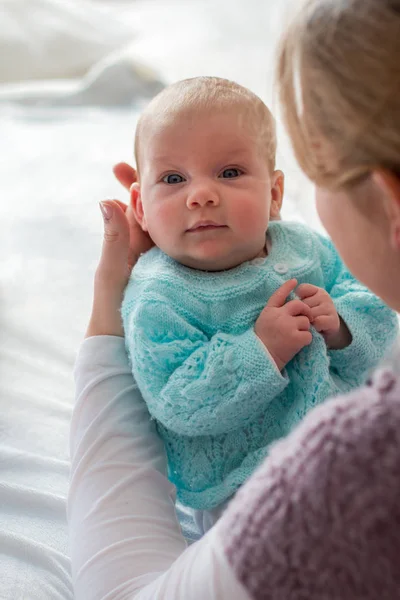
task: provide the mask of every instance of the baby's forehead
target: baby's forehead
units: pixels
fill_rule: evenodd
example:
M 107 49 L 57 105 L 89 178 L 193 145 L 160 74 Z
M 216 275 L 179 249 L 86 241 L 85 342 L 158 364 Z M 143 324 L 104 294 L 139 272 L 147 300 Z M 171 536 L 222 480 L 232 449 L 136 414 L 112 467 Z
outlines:
M 262 119 L 247 105 L 243 103 L 243 105 L 233 104 L 222 106 L 211 106 L 185 107 L 177 109 L 173 107 L 166 107 L 161 111 L 153 111 L 146 114 L 142 120 L 139 133 L 141 141 L 156 142 L 169 135 L 174 135 L 182 137 L 190 135 L 193 130 L 200 129 L 204 132 L 209 130 L 217 137 L 220 130 L 227 129 L 227 122 L 232 128 L 232 133 L 244 129 L 253 133 L 260 132 Z
M 238 147 L 246 145 L 249 151 L 249 146 L 261 148 L 262 152 L 270 156 L 274 155 L 274 145 L 275 133 L 273 117 L 266 106 L 261 102 L 255 103 L 246 98 L 227 99 L 197 102 L 186 102 L 172 96 L 152 102 L 140 119 L 136 133 L 135 152 L 137 166 L 144 160 L 152 159 L 155 153 L 165 155 L 178 146 L 191 146 L 190 141 L 196 138 L 195 131 L 199 135 L 207 136 L 212 145 L 220 146 L 222 152 L 225 145 L 221 140 L 233 146 Z
M 169 158 L 174 157 L 181 160 L 192 159 L 203 157 L 205 148 L 209 159 L 221 160 L 238 155 L 253 153 L 259 145 L 260 137 L 257 127 L 250 127 L 248 123 L 244 123 L 240 116 L 234 112 L 233 114 L 206 114 L 200 115 L 196 113 L 175 115 L 149 125 L 141 144 L 143 159 L 162 161 L 160 157 Z

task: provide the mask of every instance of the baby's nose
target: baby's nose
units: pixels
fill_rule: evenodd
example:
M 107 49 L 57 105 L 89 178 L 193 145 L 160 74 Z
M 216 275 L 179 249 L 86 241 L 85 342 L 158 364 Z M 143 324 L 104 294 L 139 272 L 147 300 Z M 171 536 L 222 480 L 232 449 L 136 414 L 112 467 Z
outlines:
M 188 208 L 192 208 L 208 206 L 215 206 L 219 204 L 219 197 L 217 191 L 211 186 L 203 185 L 201 186 L 197 186 L 190 191 L 187 198 L 187 204 Z

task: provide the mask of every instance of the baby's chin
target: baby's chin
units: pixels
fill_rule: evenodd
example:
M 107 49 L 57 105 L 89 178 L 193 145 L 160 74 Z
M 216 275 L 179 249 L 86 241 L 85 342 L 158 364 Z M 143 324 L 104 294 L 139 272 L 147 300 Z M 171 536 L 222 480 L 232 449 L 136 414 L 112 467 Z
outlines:
M 196 259 L 192 258 L 188 258 L 177 261 L 183 265 L 189 268 L 202 271 L 213 272 L 217 272 L 229 270 L 239 266 L 242 262 L 234 261 L 222 260 L 217 258 L 205 260 Z
M 256 252 L 244 253 L 240 255 L 234 254 L 228 254 L 224 255 L 220 254 L 211 254 L 208 256 L 172 256 L 175 260 L 186 267 L 198 270 L 212 272 L 216 272 L 229 270 L 239 266 L 245 262 L 253 260 L 262 255 L 263 248 Z

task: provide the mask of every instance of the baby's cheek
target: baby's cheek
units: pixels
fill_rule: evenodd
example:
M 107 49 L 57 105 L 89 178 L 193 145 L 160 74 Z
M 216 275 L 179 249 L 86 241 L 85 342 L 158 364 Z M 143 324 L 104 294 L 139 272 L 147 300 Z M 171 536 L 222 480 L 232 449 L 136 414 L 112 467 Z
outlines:
M 148 233 L 158 247 L 162 247 L 168 240 L 171 229 L 170 217 L 167 209 L 167 212 L 164 207 L 150 207 L 146 213 L 146 222 Z
M 159 230 L 164 230 L 168 231 L 173 223 L 177 221 L 177 217 L 172 209 L 168 204 L 164 204 L 160 203 L 152 209 L 149 219 L 151 219 L 152 225 Z
M 254 233 L 259 230 L 265 232 L 267 228 L 268 224 L 268 215 L 264 212 L 258 207 L 248 206 L 242 206 L 238 211 L 236 216 L 237 222 L 242 229 L 246 232 L 250 233 Z

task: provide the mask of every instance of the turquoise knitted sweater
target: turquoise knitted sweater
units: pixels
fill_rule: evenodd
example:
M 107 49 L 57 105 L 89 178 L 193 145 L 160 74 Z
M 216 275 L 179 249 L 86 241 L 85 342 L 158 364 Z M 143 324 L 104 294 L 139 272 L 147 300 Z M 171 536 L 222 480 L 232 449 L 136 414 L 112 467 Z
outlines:
M 380 300 L 354 279 L 344 266 L 330 241 L 300 224 L 275 222 L 269 225 L 270 252 L 265 259 L 256 259 L 224 272 L 207 272 L 194 270 L 181 265 L 156 248 L 143 255 L 134 269 L 125 293 L 122 309 L 127 349 L 135 378 L 166 447 L 170 480 L 175 484 L 179 501 L 195 509 L 212 509 L 230 497 L 251 474 L 266 455 L 272 442 L 288 434 L 312 407 L 339 392 L 359 385 L 395 339 L 397 332 L 397 317 Z M 284 282 L 294 277 L 301 283 L 311 283 L 328 290 L 353 337 L 351 345 L 343 350 L 329 351 L 322 337 L 314 329 L 312 345 L 302 349 L 280 373 L 252 327 L 270 297 Z

